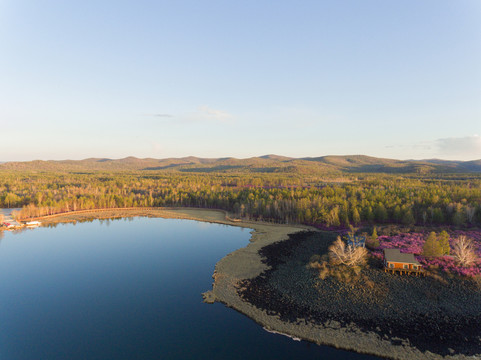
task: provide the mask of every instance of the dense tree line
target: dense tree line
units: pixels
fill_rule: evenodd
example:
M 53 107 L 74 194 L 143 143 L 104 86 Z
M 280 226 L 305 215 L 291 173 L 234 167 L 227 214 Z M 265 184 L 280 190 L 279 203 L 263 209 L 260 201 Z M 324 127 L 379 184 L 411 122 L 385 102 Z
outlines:
M 0 176 L 0 207 L 22 207 L 21 216 L 26 218 L 68 211 L 100 208 L 181 206 L 225 209 L 240 217 L 266 220 L 285 223 L 303 223 L 330 226 L 345 226 L 363 223 L 389 223 L 430 225 L 481 226 L 481 177 L 441 176 L 437 178 L 417 176 L 405 177 L 386 175 L 359 174 L 350 178 L 304 178 L 295 174 L 191 174 L 168 173 L 147 174 L 143 172 L 135 173 L 10 173 L 2 172 Z

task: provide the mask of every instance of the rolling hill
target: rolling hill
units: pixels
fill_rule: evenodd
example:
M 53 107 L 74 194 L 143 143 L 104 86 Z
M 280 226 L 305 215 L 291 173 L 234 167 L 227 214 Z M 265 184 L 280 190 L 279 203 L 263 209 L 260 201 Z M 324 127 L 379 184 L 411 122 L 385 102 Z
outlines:
M 65 172 L 130 172 L 134 171 L 157 172 L 213 173 L 289 173 L 312 174 L 335 173 L 387 173 L 391 174 L 440 173 L 481 173 L 481 160 L 469 161 L 451 161 L 435 159 L 425 160 L 399 160 L 371 157 L 362 155 L 309 157 L 305 158 L 293 158 L 269 154 L 262 156 L 243 159 L 231 158 L 205 158 L 191 157 L 161 159 L 128 157 L 123 159 L 91 158 L 80 160 L 43 161 L 13 162 L 0 163 L 0 171 Z

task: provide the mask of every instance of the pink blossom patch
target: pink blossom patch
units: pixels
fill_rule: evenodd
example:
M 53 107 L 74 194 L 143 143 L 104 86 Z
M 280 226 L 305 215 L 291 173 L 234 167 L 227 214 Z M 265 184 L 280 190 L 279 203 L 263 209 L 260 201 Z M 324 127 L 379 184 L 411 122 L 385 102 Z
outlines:
M 465 268 L 457 265 L 453 257 L 447 256 L 432 258 L 426 258 L 422 256 L 423 246 L 429 234 L 428 232 L 424 233 L 404 233 L 392 236 L 378 236 L 380 246 L 372 252 L 372 255 L 378 258 L 382 258 L 383 249 L 390 248 L 395 248 L 404 253 L 413 253 L 420 263 L 426 267 L 431 266 L 439 267 L 441 270 L 455 274 L 471 277 L 481 275 L 481 231 L 468 230 L 468 231 L 457 230 L 449 232 L 451 249 L 452 250 L 454 241 L 460 236 L 463 235 L 472 240 L 475 246 L 475 250 L 478 257 L 477 263 L 473 267 Z

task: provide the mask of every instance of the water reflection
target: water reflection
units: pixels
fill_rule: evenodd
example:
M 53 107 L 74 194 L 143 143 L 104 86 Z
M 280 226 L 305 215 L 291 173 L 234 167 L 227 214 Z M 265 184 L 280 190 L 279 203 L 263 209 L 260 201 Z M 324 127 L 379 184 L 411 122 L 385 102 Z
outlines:
M 249 231 L 242 228 L 184 220 L 141 218 L 122 220 L 115 218 L 108 221 L 89 221 L 38 228 L 34 230 L 5 234 L 0 252 L 0 359 L 202 359 L 293 359 L 364 359 L 369 357 L 292 340 L 280 335 L 269 334 L 251 320 L 221 304 L 209 305 L 202 303 L 201 293 L 211 288 L 214 265 L 221 258 L 230 252 L 247 244 L 250 236 Z

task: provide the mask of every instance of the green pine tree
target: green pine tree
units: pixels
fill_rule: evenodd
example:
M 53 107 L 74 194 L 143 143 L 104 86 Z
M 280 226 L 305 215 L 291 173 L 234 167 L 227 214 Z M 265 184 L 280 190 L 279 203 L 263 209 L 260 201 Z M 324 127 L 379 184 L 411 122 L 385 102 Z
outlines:
M 442 249 L 443 255 L 449 255 L 450 253 L 449 234 L 445 231 L 443 230 L 439 235 L 439 242 Z
M 405 209 L 402 219 L 402 223 L 406 225 L 411 225 L 415 223 L 415 220 L 412 212 L 411 209 Z
M 367 246 L 372 249 L 374 249 L 380 246 L 376 227 L 374 227 L 373 230 L 372 234 L 367 240 Z
M 359 224 L 361 220 L 361 218 L 358 210 L 357 207 L 354 207 L 352 211 L 352 218 L 355 225 Z
M 442 256 L 443 254 L 443 249 L 441 245 L 435 232 L 431 232 L 426 240 L 424 245 L 423 246 L 423 255 L 429 257 L 435 257 Z
M 399 223 L 401 221 L 402 217 L 402 215 L 401 208 L 397 205 L 394 210 L 393 214 L 393 218 L 394 222 Z

